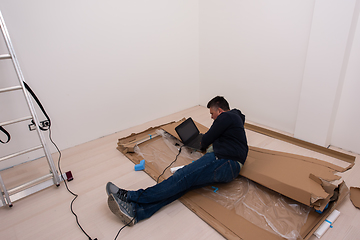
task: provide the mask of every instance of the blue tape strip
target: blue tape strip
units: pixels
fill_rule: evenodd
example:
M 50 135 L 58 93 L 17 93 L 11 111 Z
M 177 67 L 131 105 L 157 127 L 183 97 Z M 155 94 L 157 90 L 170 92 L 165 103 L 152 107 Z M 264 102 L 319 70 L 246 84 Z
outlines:
M 151 134 L 147 134 L 151 137 L 149 138 L 152 139 L 152 135 Z
M 330 223 L 330 221 L 326 219 L 325 222 L 329 223 L 330 224 L 330 228 L 333 228 L 332 223 L 331 221 Z
M 218 190 L 218 188 L 213 186 L 211 187 L 216 190 L 214 190 L 215 194 Z

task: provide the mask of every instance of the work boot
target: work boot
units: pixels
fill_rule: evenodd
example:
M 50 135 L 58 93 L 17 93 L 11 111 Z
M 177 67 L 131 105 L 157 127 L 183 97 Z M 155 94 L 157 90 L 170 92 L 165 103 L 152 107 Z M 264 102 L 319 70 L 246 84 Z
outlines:
M 110 196 L 110 194 L 113 194 L 119 198 L 123 201 L 128 202 L 127 199 L 127 193 L 128 191 L 117 187 L 117 186 L 110 182 L 108 182 L 106 186 L 106 191 L 108 196 Z
M 110 209 L 116 216 L 120 218 L 120 219 L 124 224 L 128 226 L 132 226 L 136 223 L 135 214 L 135 205 L 134 203 L 130 203 L 123 201 L 120 199 L 115 195 L 111 193 L 108 198 L 108 205 Z

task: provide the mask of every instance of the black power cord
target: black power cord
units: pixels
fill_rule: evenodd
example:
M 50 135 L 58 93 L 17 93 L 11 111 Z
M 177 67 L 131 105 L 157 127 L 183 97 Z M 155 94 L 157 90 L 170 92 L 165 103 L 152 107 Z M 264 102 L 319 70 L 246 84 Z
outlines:
M 159 183 L 159 180 L 160 178 L 165 172 L 169 167 L 171 167 L 172 164 L 176 162 L 177 159 L 181 152 L 182 148 L 184 145 L 182 145 L 179 149 L 179 151 L 175 158 L 175 160 L 168 165 L 164 170 L 158 177 L 156 182 Z
M 24 80 L 23 82 L 24 86 L 34 99 L 38 105 L 40 109 L 46 118 L 48 122 L 48 126 L 42 126 L 40 125 L 36 126 L 40 128 L 40 130 L 45 131 L 49 130 L 49 138 L 51 142 L 55 147 L 57 150 L 59 154 L 58 162 L 58 166 L 61 177 L 64 182 L 66 188 L 68 192 L 72 194 L 74 197 L 70 205 L 70 209 L 73 215 L 75 216 L 77 224 L 82 231 L 88 238 L 90 240 L 97 240 L 97 238 L 93 239 L 87 234 L 80 224 L 78 218 L 77 214 L 73 211 L 73 204 L 78 195 L 74 193 L 69 189 L 65 179 L 63 176 L 60 165 L 61 156 L 61 152 L 58 147 L 52 139 L 51 132 L 51 122 L 50 118 L 46 112 L 40 101 L 34 92 Z M 36 124 L 33 119 L 31 124 Z M 10 139 L 10 135 L 8 135 L 8 142 Z M 0 129 L 1 130 L 3 131 L 3 129 Z M 55 173 L 53 174 L 58 174 L 56 173 Z
M 160 177 L 158 177 L 156 182 L 158 183 L 159 179 L 172 164 L 176 162 L 177 159 L 181 152 L 182 148 L 185 145 L 182 145 L 179 150 L 178 154 L 176 156 L 174 161 L 169 164 L 159 176 Z M 126 227 L 129 226 L 130 223 L 135 220 L 136 216 L 136 212 L 135 210 L 135 214 L 133 218 L 125 225 L 121 228 L 120 229 L 114 239 L 115 240 L 116 240 L 121 231 Z M 139 196 L 136 202 L 134 203 L 137 204 L 141 196 L 146 190 L 146 188 Z
M 66 180 L 63 176 L 60 165 L 61 156 L 62 156 L 61 152 L 58 147 L 52 139 L 51 134 L 51 129 L 50 127 L 48 128 L 49 132 L 49 138 L 50 140 L 57 150 L 59 154 L 58 161 L 58 166 L 61 177 L 64 182 L 66 188 L 69 193 L 71 193 L 74 197 L 70 205 L 70 209 L 73 215 L 75 216 L 77 225 L 88 238 L 90 240 L 97 240 L 97 238 L 93 239 L 90 237 L 82 227 L 79 222 L 77 214 L 74 212 L 73 208 L 73 204 L 76 199 L 78 196 L 78 195 L 70 190 L 66 182 Z

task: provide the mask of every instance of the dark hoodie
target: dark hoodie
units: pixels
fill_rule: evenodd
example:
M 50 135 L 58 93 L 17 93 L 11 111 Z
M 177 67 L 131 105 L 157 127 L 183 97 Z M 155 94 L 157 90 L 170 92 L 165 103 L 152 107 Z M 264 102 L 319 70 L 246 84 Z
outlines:
M 240 110 L 236 109 L 231 110 L 226 112 L 221 113 L 214 121 L 212 125 L 208 131 L 203 135 L 201 144 L 204 151 L 209 145 L 213 144 L 213 148 L 215 156 L 221 159 L 226 159 L 238 161 L 244 165 L 248 152 L 248 148 L 246 136 L 244 128 L 245 117 Z

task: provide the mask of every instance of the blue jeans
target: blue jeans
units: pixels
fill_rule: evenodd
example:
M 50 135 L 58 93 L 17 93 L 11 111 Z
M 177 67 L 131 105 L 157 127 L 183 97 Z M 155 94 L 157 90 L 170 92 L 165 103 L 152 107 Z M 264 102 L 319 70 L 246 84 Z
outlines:
M 161 208 L 179 198 L 189 191 L 198 188 L 206 186 L 215 183 L 224 183 L 232 181 L 233 179 L 237 177 L 240 171 L 240 164 L 236 161 L 224 159 L 217 159 L 213 153 L 206 153 L 204 156 L 190 164 L 178 170 L 170 177 L 160 183 L 146 189 L 140 189 L 136 191 L 129 191 L 128 194 L 127 201 L 135 203 L 136 218 L 136 222 L 148 218 Z

